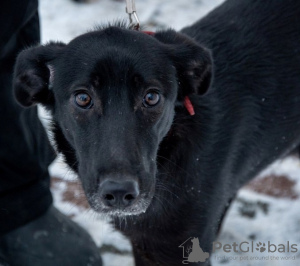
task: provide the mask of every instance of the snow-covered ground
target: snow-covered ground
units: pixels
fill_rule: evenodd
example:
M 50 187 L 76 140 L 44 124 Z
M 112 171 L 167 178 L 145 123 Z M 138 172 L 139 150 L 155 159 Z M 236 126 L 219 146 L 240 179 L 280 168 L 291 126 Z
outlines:
M 232 247 L 230 253 L 220 249 L 211 255 L 213 266 L 293 266 L 300 265 L 300 252 L 292 252 L 292 246 L 300 248 L 300 166 L 298 158 L 291 156 L 283 160 L 277 162 L 264 172 L 247 186 L 241 189 L 236 199 L 231 206 L 222 228 L 218 241 L 223 245 L 236 243 L 243 246 L 237 248 L 238 252 L 234 252 Z M 108 222 L 90 210 L 76 177 L 59 158 L 50 168 L 52 179 L 52 189 L 57 207 L 88 230 L 98 245 L 103 256 L 104 266 L 129 266 L 134 265 L 129 241 L 119 233 L 114 231 Z M 113 21 L 117 19 L 127 19 L 125 12 L 125 1 L 111 0 L 94 0 L 87 3 L 76 3 L 70 0 L 40 0 L 40 13 L 42 32 L 42 42 L 44 43 L 50 40 L 57 40 L 67 42 L 97 25 Z M 142 24 L 147 29 L 152 30 L 169 27 L 179 29 L 194 22 L 224 0 L 136 0 L 137 11 Z M 252 247 L 253 240 L 253 251 L 241 252 Z M 41 110 L 41 116 L 46 114 Z M 178 252 L 182 252 L 179 248 Z

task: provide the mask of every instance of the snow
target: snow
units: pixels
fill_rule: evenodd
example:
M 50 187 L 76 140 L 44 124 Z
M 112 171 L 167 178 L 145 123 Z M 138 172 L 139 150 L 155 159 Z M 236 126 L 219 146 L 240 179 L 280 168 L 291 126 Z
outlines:
M 231 252 L 227 253 L 221 250 L 216 251 L 211 256 L 213 266 L 282 266 L 295 266 L 300 264 L 300 252 L 271 253 L 266 251 L 261 253 L 255 249 L 258 242 L 267 245 L 269 240 L 271 244 L 297 244 L 298 250 L 300 246 L 300 214 L 299 210 L 300 202 L 300 164 L 298 158 L 291 156 L 283 160 L 278 161 L 262 173 L 255 179 L 256 185 L 250 185 L 240 190 L 236 199 L 233 203 L 223 224 L 220 236 L 217 240 L 223 244 L 241 243 L 245 241 L 254 241 L 254 253 Z M 87 230 L 100 248 L 105 266 L 115 266 L 119 265 L 130 266 L 134 265 L 129 241 L 119 233 L 114 231 L 108 220 L 89 209 L 75 174 L 63 163 L 60 156 L 50 167 L 50 173 L 52 177 L 52 188 L 56 207 L 69 216 Z M 114 21 L 118 19 L 125 20 L 129 17 L 125 13 L 125 1 L 111 0 L 94 0 L 87 3 L 77 3 L 70 0 L 40 0 L 40 13 L 42 32 L 42 43 L 52 40 L 68 42 L 73 38 L 91 29 L 96 25 Z M 180 0 L 136 0 L 136 6 L 140 20 L 145 29 L 152 30 L 170 27 L 178 29 L 193 23 L 224 0 L 192 0 L 188 1 Z M 266 185 L 266 180 L 271 177 L 292 185 L 284 194 L 281 186 Z M 47 126 L 48 114 L 41 108 L 40 113 L 43 122 Z M 257 188 L 266 188 L 266 193 L 257 192 Z M 177 252 L 183 252 L 179 248 Z M 292 192 L 293 198 L 289 196 Z
M 53 40 L 57 40 L 66 42 L 92 28 L 96 25 L 103 24 L 121 19 L 128 20 L 128 16 L 125 12 L 125 1 L 111 0 L 95 0 L 88 3 L 77 3 L 70 0 L 40 0 L 40 13 L 42 32 L 42 42 Z M 176 0 L 137 0 L 136 3 L 137 12 L 142 25 L 150 29 L 170 27 L 175 29 L 179 29 L 194 22 L 207 13 L 218 4 L 223 2 L 223 0 L 194 0 L 190 1 Z

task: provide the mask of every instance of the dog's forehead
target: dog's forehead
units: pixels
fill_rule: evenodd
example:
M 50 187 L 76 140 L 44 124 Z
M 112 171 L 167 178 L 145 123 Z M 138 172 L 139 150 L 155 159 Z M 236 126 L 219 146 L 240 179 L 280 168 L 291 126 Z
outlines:
M 68 84 L 73 83 L 75 77 L 85 79 L 90 76 L 94 79 L 110 82 L 125 79 L 131 74 L 139 73 L 150 79 L 158 76 L 163 72 L 165 77 L 171 71 L 167 69 L 166 61 L 167 57 L 163 45 L 153 37 L 141 32 L 112 27 L 101 31 L 93 32 L 83 35 L 70 42 L 62 59 L 61 76 Z M 72 72 L 72 78 L 70 74 Z

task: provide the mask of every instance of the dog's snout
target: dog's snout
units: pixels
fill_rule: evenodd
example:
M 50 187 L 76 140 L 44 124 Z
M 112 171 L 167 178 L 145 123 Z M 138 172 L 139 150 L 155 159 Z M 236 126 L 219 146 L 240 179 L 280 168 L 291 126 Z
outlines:
M 133 180 L 120 181 L 104 180 L 100 185 L 100 196 L 104 204 L 109 207 L 126 207 L 132 204 L 137 197 L 138 197 L 139 193 L 138 183 L 137 182 Z

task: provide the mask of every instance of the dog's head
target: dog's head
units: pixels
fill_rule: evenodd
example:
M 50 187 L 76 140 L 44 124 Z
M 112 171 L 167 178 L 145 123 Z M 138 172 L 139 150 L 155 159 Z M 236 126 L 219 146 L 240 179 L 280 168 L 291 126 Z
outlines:
M 171 30 L 160 32 L 152 36 L 146 33 L 130 30 L 123 27 L 109 27 L 79 36 L 67 45 L 60 43 L 52 43 L 27 49 L 18 56 L 14 78 L 14 89 L 16 98 L 20 104 L 26 107 L 39 103 L 46 107 L 53 115 L 54 133 L 58 151 L 63 153 L 68 164 L 78 173 L 91 206 L 97 211 L 122 215 L 145 212 L 155 192 L 156 166 L 156 157 L 160 143 L 170 130 L 175 113 L 175 106 L 182 106 L 184 97 L 193 94 L 203 94 L 208 88 L 211 75 L 211 63 L 209 53 L 188 37 Z M 181 112 L 187 112 L 183 107 Z

